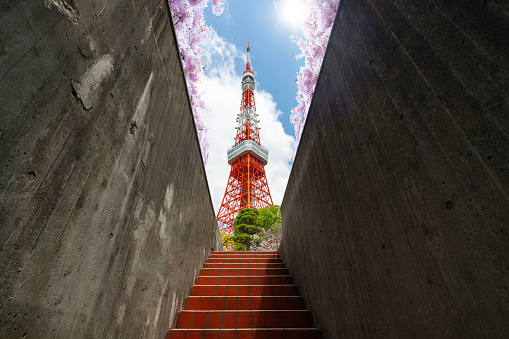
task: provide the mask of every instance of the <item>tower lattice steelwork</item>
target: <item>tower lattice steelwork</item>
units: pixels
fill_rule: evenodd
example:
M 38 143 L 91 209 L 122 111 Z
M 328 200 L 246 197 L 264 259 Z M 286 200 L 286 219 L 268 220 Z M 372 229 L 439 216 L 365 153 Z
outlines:
M 232 166 L 222 202 L 217 215 L 220 230 L 228 234 L 233 234 L 232 224 L 239 210 L 246 207 L 259 209 L 273 204 L 266 178 L 264 166 L 268 163 L 268 150 L 261 145 L 258 126 L 259 120 L 256 111 L 254 94 L 255 86 L 254 74 L 251 69 L 250 48 L 248 43 L 246 69 L 243 73 L 241 85 L 242 89 L 242 96 L 240 110 L 236 120 L 238 124 L 234 146 L 227 150 L 228 164 Z

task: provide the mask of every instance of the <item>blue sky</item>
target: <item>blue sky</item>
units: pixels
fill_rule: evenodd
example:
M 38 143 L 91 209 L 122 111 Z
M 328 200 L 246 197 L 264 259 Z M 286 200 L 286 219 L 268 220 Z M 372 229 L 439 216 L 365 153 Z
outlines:
M 247 47 L 247 40 L 250 44 L 252 63 L 257 83 L 257 88 L 263 89 L 272 94 L 279 110 L 283 113 L 280 119 L 287 134 L 294 135 L 293 125 L 289 121 L 291 109 L 297 105 L 296 96 L 297 88 L 295 82 L 298 71 L 304 64 L 304 59 L 295 60 L 295 56 L 301 53 L 295 43 L 290 40 L 289 35 L 302 35 L 300 31 L 294 26 L 282 19 L 280 11 L 275 6 L 283 1 L 253 0 L 235 1 L 225 1 L 224 13 L 218 17 L 213 14 L 209 5 L 204 11 L 204 15 L 207 25 L 212 27 L 220 36 L 244 52 Z M 235 71 L 240 74 L 245 68 L 245 62 L 236 62 Z

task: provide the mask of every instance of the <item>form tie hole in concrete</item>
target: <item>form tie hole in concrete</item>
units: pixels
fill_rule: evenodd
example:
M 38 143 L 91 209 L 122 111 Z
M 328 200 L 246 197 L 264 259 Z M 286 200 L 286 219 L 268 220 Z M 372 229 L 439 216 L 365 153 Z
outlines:
M 136 121 L 132 121 L 130 124 L 129 131 L 132 138 L 134 139 L 135 137 L 136 132 L 137 128 Z
M 453 208 L 453 202 L 451 201 L 447 201 L 446 203 L 446 207 L 449 211 L 450 210 Z
M 27 173 L 27 177 L 28 176 L 30 180 L 34 180 L 36 177 L 36 173 L 34 171 L 30 171 Z

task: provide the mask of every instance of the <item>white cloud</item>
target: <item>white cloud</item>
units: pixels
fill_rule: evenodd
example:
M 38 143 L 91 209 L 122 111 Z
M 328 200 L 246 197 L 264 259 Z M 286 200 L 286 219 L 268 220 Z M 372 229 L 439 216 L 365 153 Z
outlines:
M 204 51 L 203 59 L 206 74 L 201 81 L 199 91 L 205 91 L 203 98 L 207 106 L 212 110 L 202 117 L 208 128 L 207 138 L 210 144 L 208 162 L 206 166 L 207 175 L 213 202 L 216 213 L 220 206 L 225 190 L 231 166 L 227 165 L 226 150 L 234 144 L 236 117 L 240 107 L 241 95 L 240 83 L 242 74 L 235 74 L 235 62 L 239 62 L 245 65 L 245 54 L 234 45 L 225 41 L 213 31 L 210 38 L 201 44 Z M 269 149 L 269 162 L 265 168 L 270 191 L 275 204 L 281 204 L 282 199 L 291 169 L 291 161 L 293 154 L 294 137 L 285 134 L 282 124 L 277 118 L 283 113 L 277 109 L 277 105 L 271 94 L 263 90 L 255 91 L 255 99 L 261 127 L 260 136 L 262 145 Z M 256 71 L 256 65 L 252 66 Z

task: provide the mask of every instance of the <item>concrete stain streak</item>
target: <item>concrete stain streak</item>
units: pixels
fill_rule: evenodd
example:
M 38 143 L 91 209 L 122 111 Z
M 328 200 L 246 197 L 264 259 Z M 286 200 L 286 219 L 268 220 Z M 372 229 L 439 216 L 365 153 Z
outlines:
M 71 80 L 71 83 L 77 97 L 82 103 L 84 109 L 87 110 L 93 108 L 96 91 L 101 84 L 113 70 L 113 58 L 108 54 L 103 56 L 86 71 L 81 77 L 79 81 Z
M 164 207 L 169 211 L 170 208 L 172 204 L 173 199 L 174 189 L 173 185 L 168 185 L 165 194 Z
M 147 113 L 149 102 L 150 104 L 150 89 L 153 79 L 154 72 L 152 72 L 145 86 L 142 94 L 138 102 L 135 113 L 132 119 L 131 120 L 136 122 L 139 128 L 143 122 Z
M 161 312 L 161 309 L 163 305 L 162 301 L 164 296 L 167 291 L 168 283 L 167 279 L 164 283 L 164 287 L 163 287 L 159 298 L 157 302 L 157 306 L 155 312 L 154 318 L 151 334 L 149 337 L 156 337 L 156 335 L 155 331 L 157 328 L 157 326 Z
M 171 305 L 171 309 L 170 313 L 169 320 L 168 328 L 172 328 L 173 325 L 175 321 L 175 317 L 178 310 L 176 309 L 176 305 L 178 302 L 178 298 L 176 298 L 176 294 L 174 291 Z
M 163 60 L 157 38 L 155 34 L 154 29 L 152 24 L 153 18 L 150 18 L 150 26 L 149 26 L 153 36 L 157 49 L 160 61 L 161 61 L 161 66 L 163 69 L 167 83 L 169 84 L 167 85 L 171 85 L 171 84 L 169 80 L 165 65 L 164 61 Z M 187 86 L 186 89 L 187 91 Z

